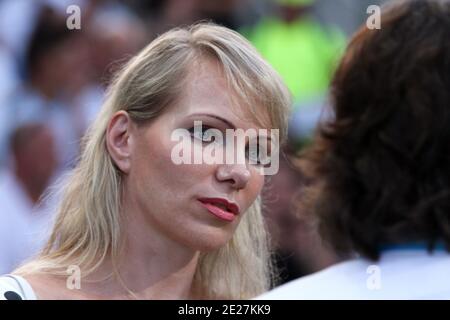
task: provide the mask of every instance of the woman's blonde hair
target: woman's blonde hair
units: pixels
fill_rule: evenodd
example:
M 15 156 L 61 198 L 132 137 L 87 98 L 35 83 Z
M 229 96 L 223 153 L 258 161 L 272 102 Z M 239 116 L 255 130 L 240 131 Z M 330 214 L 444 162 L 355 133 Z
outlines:
M 83 148 L 79 162 L 64 186 L 62 199 L 49 241 L 38 257 L 16 270 L 16 274 L 47 273 L 67 276 L 67 268 L 71 265 L 76 265 L 83 269 L 83 277 L 95 270 L 108 256 L 112 258 L 114 273 L 119 278 L 117 264 L 124 241 L 120 226 L 121 173 L 114 164 L 106 148 L 105 135 L 109 121 L 118 110 L 125 110 L 135 122 L 144 122 L 157 116 L 169 105 L 176 102 L 192 63 L 206 57 L 215 58 L 220 64 L 229 85 L 255 118 L 260 120 L 262 115 L 269 114 L 272 126 L 280 130 L 280 142 L 286 137 L 287 119 L 291 101 L 290 95 L 278 74 L 268 65 L 245 39 L 234 31 L 209 23 L 200 23 L 187 28 L 176 28 L 161 35 L 130 60 L 117 75 L 107 91 L 106 99 L 98 116 L 84 137 Z M 272 274 L 270 254 L 266 230 L 261 212 L 261 202 L 259 197 L 243 217 L 232 239 L 223 247 L 212 252 L 201 253 L 195 277 L 195 286 L 202 289 L 204 298 L 246 299 L 259 294 L 269 289 Z

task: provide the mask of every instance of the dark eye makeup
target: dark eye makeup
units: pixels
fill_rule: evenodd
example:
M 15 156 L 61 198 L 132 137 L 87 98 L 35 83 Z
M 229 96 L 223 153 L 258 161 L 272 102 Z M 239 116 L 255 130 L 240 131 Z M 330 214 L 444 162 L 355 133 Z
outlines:
M 261 138 L 258 138 L 256 143 L 249 144 L 251 143 L 247 142 L 246 145 L 245 154 L 246 158 L 254 164 L 258 166 L 270 166 L 270 156 L 267 150 L 267 148 L 260 143 Z M 208 125 L 203 124 L 197 128 L 194 126 L 188 129 L 189 132 L 192 138 L 200 141 L 204 144 L 208 144 L 216 142 L 215 136 L 213 133 L 215 130 L 221 132 L 224 138 L 223 140 L 226 144 L 226 137 L 225 130 L 221 129 Z

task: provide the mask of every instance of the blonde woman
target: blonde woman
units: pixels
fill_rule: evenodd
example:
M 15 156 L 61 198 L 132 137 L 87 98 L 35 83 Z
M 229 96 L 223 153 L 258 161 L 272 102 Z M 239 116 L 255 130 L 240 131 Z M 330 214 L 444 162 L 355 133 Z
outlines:
M 192 144 L 208 144 L 202 130 L 200 136 L 193 130 L 195 121 L 201 121 L 203 128 L 213 128 L 223 132 L 229 129 L 278 129 L 281 143 L 285 136 L 290 97 L 288 91 L 276 73 L 239 34 L 225 28 L 210 24 L 198 24 L 189 28 L 172 30 L 160 36 L 127 63 L 110 87 L 100 114 L 86 135 L 79 163 L 68 180 L 55 224 L 47 245 L 38 257 L 22 266 L 11 275 L 0 278 L 0 299 L 246 299 L 257 295 L 269 289 L 271 277 L 270 258 L 260 204 L 260 194 L 266 177 L 260 173 L 259 163 L 201 164 L 176 164 L 171 157 L 175 143 L 171 138 L 173 131 L 181 128 L 192 132 Z

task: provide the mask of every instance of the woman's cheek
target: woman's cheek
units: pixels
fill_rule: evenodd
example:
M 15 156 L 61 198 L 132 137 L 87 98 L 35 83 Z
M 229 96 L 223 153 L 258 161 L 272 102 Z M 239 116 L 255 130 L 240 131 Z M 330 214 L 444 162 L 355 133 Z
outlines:
M 261 192 L 264 185 L 264 180 L 265 182 L 264 176 L 259 174 L 259 173 L 254 170 L 252 170 L 252 176 L 246 187 L 243 191 L 245 190 L 245 198 L 244 200 L 247 206 L 247 208 L 251 206 Z
M 257 190 L 256 193 L 258 194 L 261 192 L 265 182 L 265 176 L 256 168 L 252 168 L 251 171 L 251 175 L 252 175 L 251 179 L 251 183 L 253 184 L 255 189 Z
M 172 189 L 184 188 L 187 186 L 192 186 L 203 175 L 208 171 L 208 166 L 204 164 L 198 165 L 180 163 L 182 164 L 177 164 L 172 158 L 172 151 L 176 144 L 177 143 L 169 140 L 159 145 L 159 151 L 155 150 L 158 154 L 156 160 L 159 173 L 164 175 L 166 178 L 168 186 Z

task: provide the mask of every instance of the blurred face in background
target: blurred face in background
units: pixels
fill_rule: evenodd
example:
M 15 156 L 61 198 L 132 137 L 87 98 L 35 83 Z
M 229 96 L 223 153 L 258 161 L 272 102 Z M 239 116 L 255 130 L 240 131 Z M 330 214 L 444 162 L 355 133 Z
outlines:
M 39 55 L 33 65 L 31 76 L 34 86 L 40 89 L 41 93 L 48 98 L 59 98 L 64 95 L 69 98 L 77 95 L 83 87 L 87 85 L 92 77 L 92 68 L 91 51 L 84 33 L 69 36 L 46 50 L 43 54 Z
M 52 131 L 47 127 L 39 125 L 27 125 L 17 129 L 14 135 L 13 149 L 15 170 L 16 174 L 33 202 L 37 202 L 49 183 L 57 168 L 58 161 L 54 144 L 54 139 Z

